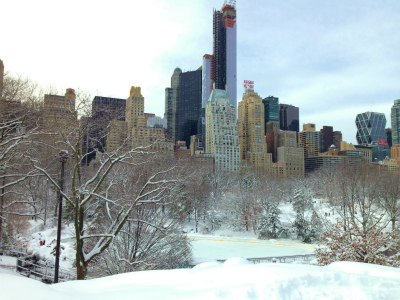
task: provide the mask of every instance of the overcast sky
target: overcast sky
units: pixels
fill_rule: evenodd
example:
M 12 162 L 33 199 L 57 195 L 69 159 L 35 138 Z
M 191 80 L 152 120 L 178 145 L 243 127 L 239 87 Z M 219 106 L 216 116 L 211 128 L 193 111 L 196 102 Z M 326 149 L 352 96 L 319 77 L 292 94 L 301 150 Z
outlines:
M 400 0 L 284 0 L 237 0 L 238 54 L 238 103 L 243 92 L 242 80 L 255 80 L 255 90 L 263 98 L 270 95 L 279 97 L 280 103 L 291 104 L 300 107 L 300 123 L 316 123 L 318 130 L 325 124 L 343 132 L 343 140 L 355 143 L 356 128 L 355 119 L 357 113 L 372 111 L 385 113 L 390 128 L 390 109 L 394 100 L 400 98 Z M 201 0 L 59 1 L 28 1 L 8 0 L 1 3 L 0 19 L 2 30 L 0 38 L 0 57 L 10 73 L 26 75 L 44 85 L 52 84 L 62 89 L 69 87 L 85 89 L 94 95 L 128 98 L 130 86 L 141 86 L 145 102 L 145 111 L 164 116 L 164 88 L 170 86 L 170 78 L 175 67 L 179 67 L 184 71 L 195 70 L 201 66 L 203 54 L 212 54 L 212 10 L 222 8 L 223 0 Z

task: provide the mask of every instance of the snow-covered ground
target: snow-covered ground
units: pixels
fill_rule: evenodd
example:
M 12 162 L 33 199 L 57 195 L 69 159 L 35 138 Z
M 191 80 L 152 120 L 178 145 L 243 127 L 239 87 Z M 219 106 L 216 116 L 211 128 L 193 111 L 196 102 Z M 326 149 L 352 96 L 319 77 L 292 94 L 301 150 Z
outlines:
M 17 258 L 15 257 L 5 256 L 1 255 L 0 258 L 0 266 L 7 267 L 14 267 L 16 266 L 16 262 Z
M 253 237 L 236 237 L 216 235 L 189 234 L 191 241 L 193 253 L 194 263 L 222 259 L 226 259 L 232 257 L 252 258 L 276 256 L 286 256 L 302 254 L 312 254 L 314 251 L 314 246 L 297 242 L 290 240 L 260 240 Z
M 292 264 L 251 264 L 240 258 L 232 258 L 222 264 L 218 263 L 206 263 L 198 265 L 194 269 L 134 272 L 85 281 L 74 281 L 52 285 L 47 285 L 40 282 L 20 276 L 8 270 L 0 268 L 0 287 L 1 299 L 20 300 L 50 299 L 67 300 L 138 299 L 142 300 L 217 299 L 238 299 L 242 300 L 251 299 L 322 299 L 327 300 L 352 299 L 381 299 L 392 300 L 399 299 L 400 291 L 400 269 L 359 263 L 343 262 L 334 263 L 326 267 Z

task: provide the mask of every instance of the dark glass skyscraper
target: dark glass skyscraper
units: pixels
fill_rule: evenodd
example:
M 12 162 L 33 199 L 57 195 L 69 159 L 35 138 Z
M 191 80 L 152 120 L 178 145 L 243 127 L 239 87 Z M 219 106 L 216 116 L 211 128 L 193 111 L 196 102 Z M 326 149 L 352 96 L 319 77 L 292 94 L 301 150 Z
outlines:
M 333 127 L 331 126 L 323 126 L 323 127 L 320 131 L 320 152 L 326 152 L 334 144 Z M 336 147 L 338 146 L 336 145 L 335 145 Z
M 227 85 L 227 91 L 237 110 L 237 41 L 236 16 L 235 1 L 231 1 L 227 0 L 220 11 L 214 10 L 213 17 L 213 54 L 211 64 L 211 82 L 215 82 L 215 88 L 225 90 L 225 85 Z
M 200 70 L 185 72 L 179 74 L 178 103 L 177 107 L 178 113 L 177 129 L 178 135 L 177 139 L 181 141 L 185 141 L 188 148 L 190 144 L 190 137 L 197 134 L 198 121 L 202 113 L 202 70 Z
M 262 102 L 264 106 L 264 109 L 265 123 L 267 123 L 270 121 L 275 121 L 279 122 L 279 98 L 271 96 L 270 96 L 263 99 Z M 266 132 L 266 126 L 265 128 L 265 134 Z
M 299 108 L 292 105 L 283 104 L 279 104 L 279 113 L 280 129 L 282 130 L 286 130 L 299 132 Z
M 363 145 L 368 145 L 375 141 L 377 143 L 382 141 L 382 140 L 386 141 L 386 133 L 385 129 L 386 121 L 385 115 L 383 113 L 371 112 L 366 112 L 357 115 L 356 119 L 356 123 L 357 131 L 356 137 L 358 144 Z
M 88 129 L 83 138 L 82 145 L 83 153 L 91 153 L 84 162 L 85 164 L 89 164 L 91 160 L 95 157 L 94 149 L 103 152 L 105 146 L 110 123 L 113 120 L 125 121 L 126 100 L 122 99 L 107 97 L 95 96 L 92 102 L 92 116 L 88 120 Z

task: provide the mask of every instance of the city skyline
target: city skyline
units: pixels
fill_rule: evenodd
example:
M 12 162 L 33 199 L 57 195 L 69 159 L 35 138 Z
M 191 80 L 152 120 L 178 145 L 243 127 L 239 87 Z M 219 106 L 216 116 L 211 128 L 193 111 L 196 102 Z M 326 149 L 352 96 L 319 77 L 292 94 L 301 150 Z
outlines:
M 388 121 L 393 101 L 400 98 L 400 63 L 398 59 L 400 38 L 395 32 L 400 26 L 400 2 L 388 1 L 379 4 L 374 1 L 333 1 L 321 3 L 317 1 L 304 1 L 300 7 L 296 1 L 270 1 L 262 3 L 251 1 L 236 1 L 238 31 L 237 36 L 237 103 L 243 95 L 242 80 L 255 80 L 255 92 L 264 98 L 270 95 L 279 97 L 280 103 L 294 105 L 300 108 L 300 127 L 305 123 L 315 123 L 318 131 L 325 124 L 343 132 L 343 140 L 356 143 L 355 115 L 368 111 L 384 113 Z M 146 102 L 145 111 L 164 116 L 164 88 L 169 85 L 172 72 L 177 66 L 184 71 L 195 70 L 202 65 L 202 58 L 205 53 L 212 53 L 212 27 L 213 9 L 221 9 L 223 1 L 207 0 L 200 3 L 177 0 L 166 2 L 151 0 L 144 2 L 122 2 L 117 5 L 99 1 L 95 5 L 71 1 L 68 6 L 43 0 L 41 7 L 27 1 L 8 2 L 4 6 L 4 23 L 10 24 L 4 34 L 0 55 L 7 71 L 28 76 L 43 85 L 52 84 L 63 90 L 68 88 L 88 90 L 93 96 L 128 98 L 130 85 L 141 86 Z

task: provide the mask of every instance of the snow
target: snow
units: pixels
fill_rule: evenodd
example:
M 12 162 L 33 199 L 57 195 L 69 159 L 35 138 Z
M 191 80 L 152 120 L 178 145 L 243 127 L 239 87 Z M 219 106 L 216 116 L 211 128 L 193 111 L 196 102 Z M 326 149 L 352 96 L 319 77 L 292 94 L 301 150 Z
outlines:
M 40 263 L 45 263 L 54 264 L 55 260 L 55 252 L 57 231 L 56 228 L 51 228 L 32 234 L 28 245 L 29 253 L 34 254 L 32 255 L 38 254 L 40 258 Z M 73 271 L 72 268 L 73 263 L 75 254 L 74 243 L 71 238 L 74 234 L 74 229 L 73 224 L 68 227 L 63 225 L 61 232 L 60 257 L 60 268 L 67 271 Z M 47 242 L 44 246 L 40 246 L 40 240 Z
M 0 258 L 0 266 L 13 267 L 17 266 L 16 265 L 16 262 L 17 258 L 3 255 L 1 255 Z
M 250 238 L 240 237 L 242 238 L 211 235 L 191 234 L 188 236 L 192 240 L 191 242 L 194 260 L 194 263 L 201 262 L 223 259 L 234 257 L 253 258 L 277 256 L 285 256 L 305 254 L 314 254 L 314 245 L 305 244 L 291 240 L 277 240 L 273 239 L 269 240 L 259 240 L 254 237 Z
M 118 299 L 164 300 L 195 299 L 239 299 L 243 300 L 252 299 L 322 299 L 326 300 L 353 299 L 398 299 L 400 292 L 400 269 L 367 264 L 347 262 L 337 262 L 324 267 L 296 264 L 250 264 L 242 258 L 231 258 L 222 264 L 213 262 L 201 264 L 192 269 L 134 272 L 85 281 L 74 281 L 52 285 L 47 285 L 0 268 L 0 288 L 2 299 L 24 300 L 29 299 L 87 300 Z

